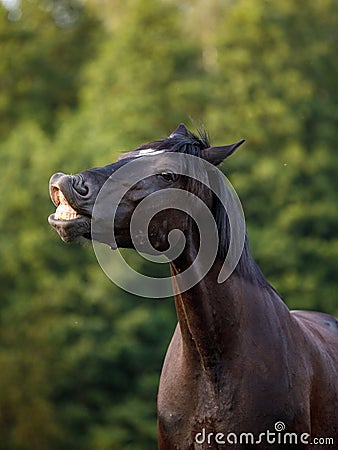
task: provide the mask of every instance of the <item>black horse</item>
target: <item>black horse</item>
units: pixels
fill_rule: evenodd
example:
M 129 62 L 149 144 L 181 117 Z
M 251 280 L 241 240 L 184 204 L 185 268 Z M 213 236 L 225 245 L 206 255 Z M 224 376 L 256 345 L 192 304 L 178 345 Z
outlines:
M 169 263 L 173 278 L 178 324 L 166 356 L 159 385 L 158 408 L 159 450 L 190 449 L 251 448 L 327 448 L 328 442 L 317 438 L 332 438 L 331 448 L 338 448 L 338 319 L 322 313 L 299 311 L 290 312 L 277 293 L 264 278 L 251 256 L 246 238 L 239 262 L 232 274 L 221 284 L 217 280 L 229 247 L 227 212 L 213 193 L 200 183 L 191 182 L 171 165 L 167 168 L 169 154 L 174 152 L 192 155 L 216 166 L 228 157 L 243 141 L 225 147 L 211 147 L 205 134 L 194 135 L 182 124 L 167 138 L 147 144 L 126 154 L 116 162 L 104 167 L 87 170 L 75 175 L 55 174 L 50 181 L 50 193 L 57 210 L 48 220 L 64 241 L 72 241 L 81 236 L 91 239 L 91 226 L 94 203 L 102 186 L 115 171 L 137 158 L 145 158 L 155 173 L 131 187 L 123 197 L 116 211 L 114 224 L 115 246 L 130 248 L 134 247 L 129 228 L 133 211 L 142 200 L 152 193 L 174 187 L 192 192 L 206 204 L 214 217 L 219 236 L 217 255 L 208 273 L 197 283 L 187 290 L 181 289 L 176 276 L 192 265 L 198 252 L 199 236 L 193 221 L 187 220 L 185 212 L 171 208 L 154 216 L 149 227 L 149 240 L 156 250 L 165 252 L 168 247 L 168 234 L 178 228 L 186 238 L 183 252 Z M 104 242 L 111 244 L 105 237 Z

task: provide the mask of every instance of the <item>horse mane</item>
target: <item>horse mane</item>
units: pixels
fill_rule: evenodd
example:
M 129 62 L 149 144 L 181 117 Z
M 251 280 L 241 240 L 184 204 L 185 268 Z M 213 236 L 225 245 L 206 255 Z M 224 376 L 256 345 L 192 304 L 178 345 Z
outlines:
M 142 145 L 132 152 L 133 153 L 144 149 L 151 148 L 155 150 L 160 150 L 173 152 L 177 152 L 191 155 L 199 157 L 201 156 L 201 151 L 211 146 L 208 134 L 204 129 L 200 129 L 196 134 L 188 130 L 186 135 L 175 133 L 171 136 Z
M 176 152 L 201 157 L 202 150 L 211 146 L 208 134 L 204 129 L 199 129 L 196 134 L 188 130 L 186 135 L 178 133 L 163 139 L 144 144 L 131 152 L 127 153 L 123 157 L 131 157 L 139 151 L 150 148 L 155 150 L 169 152 Z M 250 251 L 248 238 L 246 231 L 244 247 L 238 264 L 234 272 L 239 276 L 254 284 L 264 287 L 271 287 L 252 256 Z M 230 239 L 230 229 L 229 220 L 225 209 L 216 195 L 213 192 L 213 204 L 212 211 L 217 227 L 219 238 L 218 256 L 224 261 L 228 251 Z M 201 182 L 192 180 L 189 187 L 197 196 L 201 189 Z

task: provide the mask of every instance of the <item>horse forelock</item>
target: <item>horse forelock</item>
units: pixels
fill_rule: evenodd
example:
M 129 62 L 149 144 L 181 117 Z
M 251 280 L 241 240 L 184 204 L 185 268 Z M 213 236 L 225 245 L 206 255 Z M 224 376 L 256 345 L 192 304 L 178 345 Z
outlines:
M 143 144 L 135 149 L 121 155 L 118 160 L 130 158 L 137 158 L 141 156 L 154 156 L 166 152 L 174 152 L 193 155 L 194 156 L 201 157 L 202 150 L 210 147 L 210 144 L 208 136 L 205 130 L 201 129 L 196 134 L 189 131 L 186 136 L 180 133 L 175 133 L 166 138 Z

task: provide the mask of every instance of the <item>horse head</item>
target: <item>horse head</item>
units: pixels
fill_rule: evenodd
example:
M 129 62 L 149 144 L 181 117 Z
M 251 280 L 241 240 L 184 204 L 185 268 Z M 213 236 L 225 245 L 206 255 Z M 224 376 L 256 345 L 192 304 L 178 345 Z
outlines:
M 177 229 L 184 234 L 191 225 L 183 208 L 176 208 L 175 195 L 183 192 L 190 193 L 199 198 L 211 209 L 213 201 L 211 192 L 203 184 L 210 165 L 217 166 L 234 152 L 245 140 L 240 141 L 230 145 L 211 147 L 206 132 L 201 132 L 197 135 L 190 132 L 184 124 L 180 124 L 175 131 L 166 138 L 145 144 L 124 154 L 114 163 L 101 167 L 89 169 L 73 175 L 57 173 L 50 178 L 50 197 L 57 208 L 55 213 L 49 216 L 49 222 L 64 241 L 70 242 L 82 237 L 106 243 L 114 247 L 133 248 L 134 244 L 130 231 L 133 213 L 147 197 L 152 200 L 142 204 L 141 214 L 145 214 L 156 205 L 157 211 L 150 220 L 148 230 L 141 232 L 135 231 L 139 241 L 145 240 L 147 232 L 152 247 L 159 251 L 166 251 L 169 245 L 168 238 L 172 230 Z M 171 203 L 167 204 L 169 189 L 171 194 Z M 192 205 L 191 197 L 187 197 L 186 203 Z M 114 229 L 112 234 L 112 220 L 114 224 Z M 114 233 L 114 242 L 111 241 Z

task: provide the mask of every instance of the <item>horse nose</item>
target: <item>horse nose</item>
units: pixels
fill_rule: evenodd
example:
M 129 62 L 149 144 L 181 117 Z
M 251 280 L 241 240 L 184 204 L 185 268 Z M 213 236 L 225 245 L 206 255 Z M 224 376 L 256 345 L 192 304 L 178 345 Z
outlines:
M 58 183 L 62 177 L 67 176 L 63 173 L 59 172 L 52 175 L 50 179 L 49 184 L 50 188 L 52 186 L 58 187 Z
M 61 172 L 53 174 L 50 180 L 49 184 L 50 196 L 53 202 L 57 205 L 58 201 L 58 191 L 62 191 L 63 194 L 67 197 L 77 195 L 75 196 L 79 199 L 87 196 L 89 192 L 89 185 L 80 174 L 72 175 L 67 175 Z

